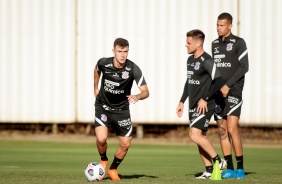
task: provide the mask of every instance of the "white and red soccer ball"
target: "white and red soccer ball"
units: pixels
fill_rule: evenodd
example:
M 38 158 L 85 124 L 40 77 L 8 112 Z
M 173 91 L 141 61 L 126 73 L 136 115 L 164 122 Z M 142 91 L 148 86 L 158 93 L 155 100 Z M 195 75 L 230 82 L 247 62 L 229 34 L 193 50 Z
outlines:
M 85 175 L 88 180 L 88 181 L 93 182 L 97 182 L 101 181 L 104 177 L 105 176 L 105 172 L 103 167 L 100 163 L 96 162 L 92 162 L 88 164 L 84 172 Z

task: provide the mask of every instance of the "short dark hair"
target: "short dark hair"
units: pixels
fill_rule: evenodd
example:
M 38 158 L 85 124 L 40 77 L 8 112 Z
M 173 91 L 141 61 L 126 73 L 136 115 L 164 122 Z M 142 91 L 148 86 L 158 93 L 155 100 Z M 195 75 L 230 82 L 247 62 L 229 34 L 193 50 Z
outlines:
M 195 30 L 192 30 L 186 33 L 187 38 L 188 37 L 192 37 L 194 39 L 200 39 L 203 43 L 205 39 L 205 35 L 201 30 L 197 29 L 193 29 Z
M 113 44 L 114 48 L 116 48 L 114 47 L 118 45 L 122 47 L 127 47 L 128 46 L 129 48 L 129 42 L 125 39 L 121 38 L 117 38 L 114 42 L 114 46 Z
M 231 14 L 224 12 L 225 13 L 221 13 L 218 17 L 218 20 L 222 20 L 226 19 L 230 24 L 232 24 L 233 18 Z

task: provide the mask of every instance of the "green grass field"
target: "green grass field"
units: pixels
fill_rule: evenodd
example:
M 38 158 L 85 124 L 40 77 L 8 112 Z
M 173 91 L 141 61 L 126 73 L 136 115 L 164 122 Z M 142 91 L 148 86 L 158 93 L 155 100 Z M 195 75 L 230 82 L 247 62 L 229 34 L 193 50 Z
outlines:
M 242 180 L 233 179 L 229 179 L 217 181 L 207 180 L 198 180 L 194 179 L 195 175 L 203 171 L 204 167 L 198 154 L 196 146 L 186 145 L 166 145 L 138 144 L 133 141 L 132 145 L 127 156 L 119 168 L 119 173 L 122 180 L 117 183 L 128 183 L 141 184 L 148 183 L 157 184 L 186 183 L 229 183 L 227 184 L 238 183 L 256 184 L 261 183 L 282 183 L 282 177 L 281 173 L 282 163 L 282 148 L 253 148 L 247 147 L 244 149 L 245 161 L 246 179 Z M 84 176 L 84 169 L 87 164 L 92 161 L 99 161 L 95 143 L 52 142 L 38 141 L 0 140 L 0 184 L 7 184 L 13 183 L 30 184 L 46 183 L 53 184 L 78 184 L 89 183 Z M 109 146 L 108 155 L 111 163 L 117 144 L 111 143 Z M 114 182 L 105 177 L 101 183 L 112 183 Z M 221 153 L 218 147 L 216 149 Z

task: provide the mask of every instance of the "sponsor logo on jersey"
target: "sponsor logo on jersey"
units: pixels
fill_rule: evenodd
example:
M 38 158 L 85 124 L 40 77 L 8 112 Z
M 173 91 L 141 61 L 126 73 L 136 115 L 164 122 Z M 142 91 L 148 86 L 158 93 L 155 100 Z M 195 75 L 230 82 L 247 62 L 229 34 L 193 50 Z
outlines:
M 105 114 L 101 114 L 101 120 L 104 122 L 108 121 L 107 120 L 107 116 Z
M 230 106 L 232 108 L 234 105 L 239 103 L 239 99 L 232 96 L 228 96 L 228 102 L 235 104 Z
M 125 67 L 126 70 L 130 71 L 131 69 L 132 68 Z
M 189 79 L 188 82 L 190 84 L 200 85 L 200 81 L 199 80 Z
M 125 127 L 131 125 L 132 123 L 130 118 L 126 119 L 123 120 L 119 121 L 118 120 L 118 125 L 121 127 Z
M 215 60 L 216 59 L 220 59 L 225 58 L 225 54 L 217 54 L 219 55 L 214 55 Z
M 190 109 L 189 112 L 192 113 L 196 111 L 196 108 L 192 109 Z
M 202 56 L 201 55 L 201 60 L 204 61 L 206 59 Z
M 235 43 L 236 41 L 236 39 L 230 39 L 230 41 Z
M 218 48 L 220 47 L 215 47 L 214 50 L 214 54 L 219 53 Z
M 209 119 L 206 119 L 204 126 L 205 127 L 207 128 L 209 125 Z
M 111 62 L 110 64 L 106 64 L 105 67 L 112 67 L 113 65 Z
M 105 79 L 104 88 L 105 91 L 113 94 L 120 94 L 124 93 L 124 90 L 120 90 L 114 88 L 121 85 L 120 84 L 116 82 L 115 82 Z
M 108 84 L 114 86 L 119 86 L 120 84 L 116 82 L 115 82 L 105 79 L 105 84 Z
M 194 68 L 195 70 L 199 70 L 200 66 L 200 62 L 196 62 Z
M 120 76 L 116 73 L 115 73 L 111 76 L 115 77 L 119 77 Z
M 122 74 L 122 78 L 124 79 L 128 79 L 129 77 L 129 72 L 127 71 L 123 71 Z
M 188 76 L 189 75 L 193 75 L 195 73 L 192 71 L 187 71 Z
M 233 47 L 233 43 L 228 43 L 226 49 L 227 51 L 231 51 Z
M 217 67 L 231 67 L 231 63 L 224 62 L 220 62 L 223 61 L 221 60 L 225 58 L 225 54 L 219 54 L 214 56 L 214 61 Z
M 106 110 L 117 111 L 121 111 L 121 109 L 115 109 L 110 107 L 106 105 L 103 105 L 103 108 Z

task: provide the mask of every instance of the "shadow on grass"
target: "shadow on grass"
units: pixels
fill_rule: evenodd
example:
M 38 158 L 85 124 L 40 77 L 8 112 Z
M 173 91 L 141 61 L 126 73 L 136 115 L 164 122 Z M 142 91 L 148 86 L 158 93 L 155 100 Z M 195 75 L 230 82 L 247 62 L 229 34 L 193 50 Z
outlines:
M 132 175 L 120 175 L 119 173 L 119 177 L 122 179 L 132 179 L 147 178 L 159 178 L 155 176 L 145 175 L 140 175 L 136 174 Z M 110 179 L 108 176 L 103 179 L 104 180 L 110 180 Z

